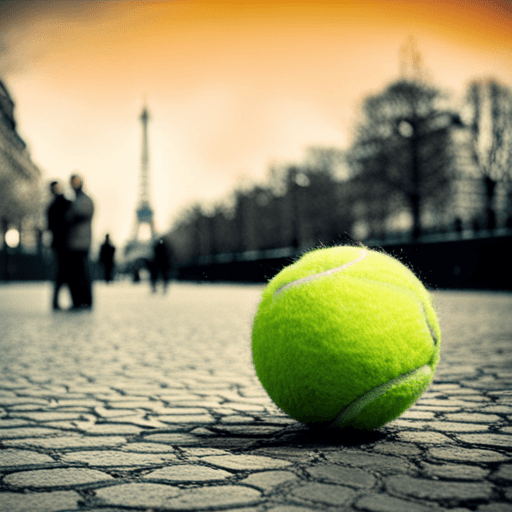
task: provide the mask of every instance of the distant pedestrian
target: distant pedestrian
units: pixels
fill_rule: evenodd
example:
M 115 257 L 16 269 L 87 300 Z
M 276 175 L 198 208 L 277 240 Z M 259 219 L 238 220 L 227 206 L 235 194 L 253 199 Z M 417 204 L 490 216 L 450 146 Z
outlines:
M 66 220 L 66 215 L 71 205 L 71 201 L 66 198 L 63 193 L 61 184 L 57 181 L 52 181 L 50 185 L 50 190 L 53 196 L 53 200 L 47 210 L 47 228 L 52 234 L 52 242 L 51 246 L 53 250 L 56 269 L 55 273 L 52 306 L 54 310 L 60 310 L 59 297 L 60 288 L 65 284 L 69 285 L 69 256 L 67 248 L 67 244 L 68 224 Z
M 172 256 L 170 247 L 166 239 L 162 237 L 157 239 L 153 247 L 153 258 L 150 264 L 150 275 L 151 285 L 153 293 L 156 293 L 158 280 L 162 280 L 163 292 L 166 293 L 169 284 L 172 265 Z
M 67 213 L 66 218 L 69 224 L 67 240 L 67 245 L 69 253 L 70 269 L 70 286 L 74 309 L 90 309 L 92 306 L 92 282 L 89 264 L 89 253 L 92 237 L 92 219 L 94 211 L 94 205 L 92 200 L 83 190 L 83 181 L 80 175 L 75 174 L 70 177 L 70 184 L 75 193 L 75 197 Z
M 104 243 L 100 246 L 99 260 L 103 268 L 104 274 L 104 278 L 106 283 L 110 283 L 113 278 L 114 262 L 115 246 L 111 243 L 109 234 L 106 234 Z

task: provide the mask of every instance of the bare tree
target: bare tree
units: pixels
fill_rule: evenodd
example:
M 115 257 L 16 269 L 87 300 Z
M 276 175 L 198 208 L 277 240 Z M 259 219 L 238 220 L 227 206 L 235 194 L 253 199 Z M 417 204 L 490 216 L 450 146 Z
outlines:
M 495 203 L 497 186 L 502 184 L 510 196 L 512 177 L 512 89 L 499 83 L 494 79 L 472 81 L 468 86 L 466 98 L 466 103 L 471 131 L 470 145 L 472 158 L 478 169 L 483 182 L 485 194 L 484 206 L 487 229 L 492 229 L 496 227 L 497 215 Z
M 412 219 L 412 235 L 415 240 L 422 231 L 422 217 L 426 208 L 439 205 L 448 200 L 450 177 L 452 166 L 451 142 L 449 132 L 451 125 L 461 123 L 457 116 L 442 107 L 445 97 L 442 91 L 422 80 L 412 79 L 401 79 L 387 86 L 382 92 L 367 97 L 362 104 L 361 119 L 356 127 L 354 141 L 349 152 L 349 161 L 355 182 L 359 184 L 360 199 L 368 205 L 367 210 L 381 222 L 402 206 L 410 212 Z

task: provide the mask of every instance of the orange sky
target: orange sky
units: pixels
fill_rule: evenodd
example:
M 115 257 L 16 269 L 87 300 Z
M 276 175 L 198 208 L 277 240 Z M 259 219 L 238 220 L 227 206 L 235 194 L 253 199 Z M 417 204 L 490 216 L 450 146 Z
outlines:
M 512 86 L 512 3 L 508 1 L 384 1 L 294 2 L 112 1 L 16 1 L 4 2 L 0 8 L 0 72 L 17 103 L 16 112 L 20 130 L 46 179 L 65 178 L 75 169 L 85 174 L 89 190 L 98 205 L 94 231 L 98 240 L 109 230 L 119 245 L 128 236 L 134 217 L 140 156 L 140 112 L 145 98 L 152 114 L 150 128 L 151 190 L 158 228 L 165 231 L 182 207 L 196 200 L 211 202 L 224 198 L 243 176 L 262 181 L 271 161 L 300 161 L 308 145 L 347 145 L 358 102 L 368 93 L 378 91 L 399 75 L 400 46 L 413 34 L 433 82 L 460 96 L 470 78 L 491 75 Z

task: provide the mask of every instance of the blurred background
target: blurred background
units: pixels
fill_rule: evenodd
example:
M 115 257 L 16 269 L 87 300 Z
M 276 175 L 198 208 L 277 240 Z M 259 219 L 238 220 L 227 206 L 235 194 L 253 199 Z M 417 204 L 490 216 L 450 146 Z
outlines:
M 177 1 L 44 1 L 5 0 L 0 5 L 0 281 L 52 279 L 54 271 L 46 222 L 50 181 L 59 180 L 67 187 L 71 173 L 80 173 L 95 204 L 91 260 L 99 277 L 99 249 L 107 233 L 116 247 L 116 276 L 137 280 L 145 277 L 155 240 L 163 238 L 170 247 L 174 278 L 200 280 L 265 281 L 304 250 L 322 245 L 357 242 L 386 249 L 413 267 L 431 286 L 512 289 L 512 5 L 510 1 L 442 0 L 432 3 L 415 1 L 257 2 Z

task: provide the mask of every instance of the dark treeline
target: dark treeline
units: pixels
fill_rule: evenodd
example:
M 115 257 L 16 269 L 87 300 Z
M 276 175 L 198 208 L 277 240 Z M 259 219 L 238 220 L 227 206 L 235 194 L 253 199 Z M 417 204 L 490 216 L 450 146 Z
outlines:
M 415 240 L 425 233 L 469 229 L 493 229 L 511 226 L 512 184 L 512 89 L 492 79 L 474 81 L 469 84 L 462 104 L 452 109 L 447 93 L 417 76 L 397 80 L 379 92 L 363 99 L 349 149 L 314 147 L 308 151 L 303 162 L 272 166 L 265 183 L 239 188 L 221 204 L 209 209 L 197 204 L 184 211 L 168 235 L 175 249 L 177 260 L 182 262 L 203 256 L 291 247 L 302 248 L 343 242 L 349 239 L 363 240 L 401 235 Z
M 323 161 L 334 160 L 342 156 L 338 150 L 319 150 L 310 152 L 316 158 L 308 165 L 285 165 L 271 168 L 267 183 L 237 189 L 228 201 L 207 211 L 197 204 L 183 213 L 182 217 L 175 225 L 170 234 L 177 258 L 181 261 L 204 255 L 249 251 L 257 251 L 285 247 L 300 247 L 312 245 L 320 241 L 327 244 L 341 241 L 347 236 L 353 222 L 346 183 L 336 172 L 336 167 Z

